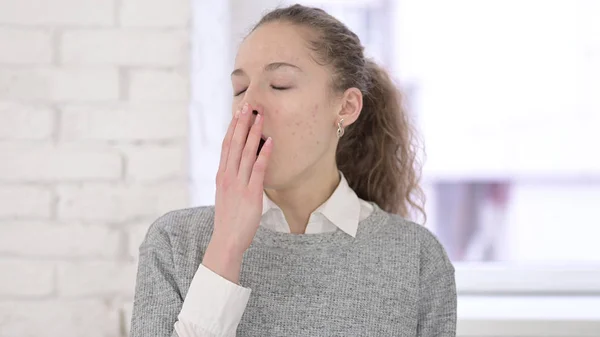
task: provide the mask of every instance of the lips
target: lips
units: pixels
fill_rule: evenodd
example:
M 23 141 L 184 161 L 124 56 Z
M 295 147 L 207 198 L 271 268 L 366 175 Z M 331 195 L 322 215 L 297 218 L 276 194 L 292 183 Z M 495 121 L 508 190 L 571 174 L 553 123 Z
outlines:
M 260 152 L 266 141 L 266 137 L 263 135 L 261 135 L 261 139 L 260 139 L 257 151 L 257 157 L 260 153 Z
M 267 138 L 265 135 L 261 135 L 261 140 L 260 138 L 259 144 L 257 150 L 257 156 L 259 155 L 261 150 L 265 143 Z M 252 111 L 253 115 L 258 115 L 258 111 L 256 110 L 254 110 Z

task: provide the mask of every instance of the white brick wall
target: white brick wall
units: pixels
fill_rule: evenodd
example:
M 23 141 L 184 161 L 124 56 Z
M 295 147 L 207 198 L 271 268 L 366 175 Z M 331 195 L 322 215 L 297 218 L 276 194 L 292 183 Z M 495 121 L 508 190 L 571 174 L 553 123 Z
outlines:
M 138 248 L 150 224 L 162 213 L 189 205 L 188 133 L 190 26 L 191 10 L 189 0 L 0 0 L 0 200 L 0 337 L 80 337 L 118 337 L 126 335 L 135 281 Z
M 82 67 L 46 67 L 42 66 L 20 67 L 9 67 L 0 64 L 0 97 L 4 99 L 30 102 L 41 101 L 48 103 L 68 102 L 111 101 L 119 100 L 120 87 L 119 74 L 116 68 L 112 67 L 99 68 L 95 67 L 86 68 Z
M 50 32 L 42 29 L 30 29 L 0 28 L 0 46 L 11 46 L 11 48 L 3 48 L 0 54 L 0 62 L 11 64 L 49 64 L 52 60 L 52 36 Z
M 30 182 L 75 180 L 73 181 L 92 180 L 118 179 L 121 175 L 122 167 L 122 160 L 120 154 L 115 150 L 101 150 L 89 148 L 82 146 L 65 146 L 33 143 L 21 144 L 7 142 L 0 145 L 0 152 L 5 159 L 4 163 L 0 163 L 0 181 L 18 182 L 25 181 Z
M 52 212 L 52 206 L 53 200 L 51 191 L 46 186 L 24 185 L 3 185 L 0 191 L 0 219 L 15 219 L 19 218 L 36 219 L 45 219 L 49 218 Z
M 188 97 L 189 85 L 188 75 L 186 74 L 173 71 L 153 70 L 131 70 L 130 77 L 131 84 L 129 94 L 129 98 L 133 101 L 180 101 Z
M 189 0 L 173 0 L 169 1 L 161 0 L 124 0 L 121 9 L 119 19 L 120 24 L 125 27 L 175 27 L 188 26 L 191 16 Z
M 15 103 L 4 101 L 0 101 L 0 119 L 3 123 L 0 123 L 0 141 L 5 140 L 38 140 L 49 139 L 52 135 L 54 127 L 54 119 L 55 113 L 52 108 L 44 105 L 26 104 Z
M 0 263 L 0 270 L 3 270 L 0 274 L 0 296 L 5 297 L 38 297 L 50 295 L 53 293 L 54 268 L 52 264 L 47 262 L 24 261 L 12 260 L 2 260 Z
M 142 217 L 151 218 L 167 212 L 175 207 L 185 205 L 188 195 L 185 182 L 177 183 L 139 184 L 132 185 L 107 183 L 92 183 L 80 185 L 64 185 L 57 188 L 59 201 L 57 206 L 59 218 L 68 220 L 122 222 L 133 221 Z
M 133 260 L 137 260 L 139 253 L 139 248 L 147 233 L 148 224 L 144 222 L 138 222 L 138 223 L 130 226 L 127 231 L 127 245 L 129 250 L 127 255 Z
M 188 45 L 186 30 L 165 31 L 123 29 L 97 30 L 86 30 L 69 31 L 64 33 L 60 42 L 61 62 L 65 64 L 107 65 L 148 66 L 176 66 L 182 64 L 187 59 Z
M 0 0 L 0 23 L 17 26 L 35 26 L 56 27 L 58 28 L 66 26 L 90 26 L 94 27 L 103 26 L 111 26 L 116 22 L 115 14 L 114 16 L 116 0 L 54 0 L 50 1 L 40 0 Z
M 118 307 L 102 299 L 82 299 L 78 300 L 66 299 L 41 299 L 37 301 L 27 300 L 6 300 L 0 302 L 0 311 L 2 319 L 0 335 L 14 337 L 52 337 L 56 336 L 65 337 L 114 337 L 123 336 L 120 330 L 120 311 Z
M 75 140 L 128 141 L 144 140 L 155 141 L 159 140 L 182 139 L 186 138 L 187 130 L 187 105 L 174 103 L 162 104 L 154 103 L 141 105 L 137 103 L 127 103 L 123 105 L 93 106 L 67 106 L 61 109 L 61 138 L 67 141 Z
M 135 283 L 136 270 L 137 264 L 130 262 L 126 262 L 116 263 L 112 261 L 94 261 L 92 262 L 75 262 L 61 263 L 58 267 L 57 277 L 58 291 L 59 295 L 65 297 L 86 297 L 109 296 L 116 296 L 124 298 L 132 298 L 133 291 Z
M 165 146 L 137 146 L 123 149 L 126 155 L 127 160 L 126 179 L 133 181 L 150 181 L 169 180 L 178 178 L 182 178 L 181 174 L 188 165 L 187 158 L 187 152 L 184 148 L 184 143 L 179 146 L 175 145 Z
M 127 231 L 128 227 L 124 229 L 117 227 L 111 228 L 102 223 L 95 225 L 82 225 L 75 222 L 67 222 L 59 223 L 52 221 L 20 220 L 4 220 L 2 227 L 2 236 L 0 236 L 0 255 L 34 260 L 48 258 L 52 260 L 84 260 L 89 259 L 112 260 L 120 257 L 120 247 L 122 240 L 123 230 Z

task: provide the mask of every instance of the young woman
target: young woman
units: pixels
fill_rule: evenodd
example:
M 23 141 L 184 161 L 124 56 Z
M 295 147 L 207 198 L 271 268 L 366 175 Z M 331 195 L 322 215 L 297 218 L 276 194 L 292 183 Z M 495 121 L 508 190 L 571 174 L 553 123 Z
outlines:
M 397 91 L 386 72 L 364 56 L 359 38 L 340 22 L 322 10 L 297 5 L 272 11 L 265 15 L 240 46 L 232 75 L 234 95 L 232 120 L 224 140 L 217 179 L 216 205 L 169 212 L 151 226 L 141 247 L 131 331 L 133 337 L 165 336 L 455 336 L 456 296 L 454 269 L 441 245 L 427 229 L 405 219 L 410 208 L 422 211 L 413 132 Z

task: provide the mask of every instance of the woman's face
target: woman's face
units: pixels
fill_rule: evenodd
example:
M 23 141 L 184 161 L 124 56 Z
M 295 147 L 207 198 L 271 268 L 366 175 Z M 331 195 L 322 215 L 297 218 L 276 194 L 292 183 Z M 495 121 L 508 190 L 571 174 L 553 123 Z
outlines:
M 279 189 L 287 187 L 321 170 L 333 168 L 337 143 L 336 131 L 341 99 L 335 98 L 330 87 L 331 73 L 329 69 L 316 63 L 313 58 L 317 56 L 308 47 L 305 37 L 309 32 L 302 28 L 285 23 L 269 23 L 259 27 L 244 40 L 239 49 L 236 58 L 232 81 L 234 97 L 232 113 L 247 102 L 264 117 L 263 134 L 267 137 L 272 137 L 274 146 L 265 179 L 265 188 Z

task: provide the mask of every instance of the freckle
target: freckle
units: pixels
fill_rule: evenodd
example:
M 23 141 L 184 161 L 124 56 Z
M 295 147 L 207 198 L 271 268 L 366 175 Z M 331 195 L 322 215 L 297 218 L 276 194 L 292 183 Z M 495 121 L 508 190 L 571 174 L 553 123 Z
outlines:
M 296 126 L 300 126 L 300 122 L 298 121 L 296 122 L 295 123 Z
M 291 135 L 293 136 L 297 133 L 294 132 L 292 132 Z

